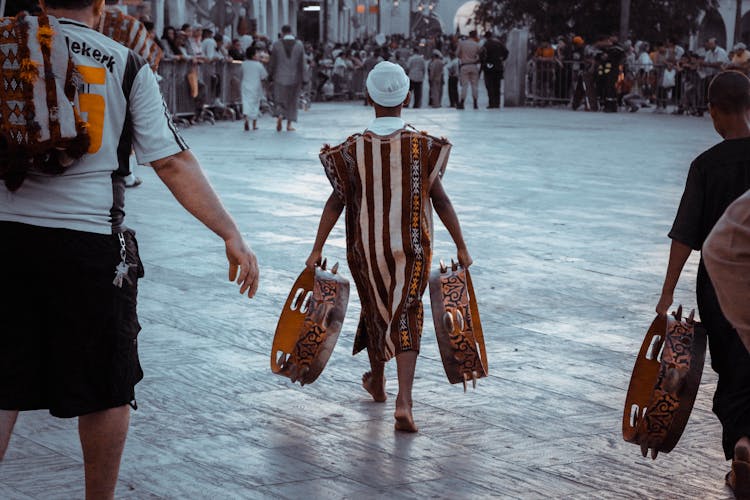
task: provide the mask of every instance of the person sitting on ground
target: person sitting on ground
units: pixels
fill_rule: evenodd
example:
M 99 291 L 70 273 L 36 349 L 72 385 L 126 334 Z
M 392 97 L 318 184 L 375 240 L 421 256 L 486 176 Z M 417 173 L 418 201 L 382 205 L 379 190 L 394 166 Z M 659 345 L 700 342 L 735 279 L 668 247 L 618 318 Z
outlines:
M 334 190 L 325 204 L 312 252 L 305 263 L 309 269 L 321 263 L 323 245 L 342 212 L 346 207 L 347 259 L 363 306 L 354 346 L 354 354 L 367 349 L 371 369 L 363 375 L 362 384 L 376 402 L 385 402 L 386 396 L 384 367 L 387 361 L 396 357 L 399 389 L 395 409 L 396 431 L 417 432 L 412 413 L 412 387 L 421 338 L 423 317 L 422 297 L 428 283 L 432 253 L 432 205 L 457 245 L 459 263 L 466 268 L 472 264 L 454 209 L 442 186 L 441 178 L 446 167 L 451 146 L 449 142 L 409 128 L 401 118 L 402 108 L 407 106 L 410 100 L 409 79 L 401 67 L 389 62 L 380 62 L 368 75 L 366 89 L 376 117 L 364 133 L 353 135 L 336 147 L 324 146 L 319 156 Z M 419 236 L 405 238 L 406 233 Z
M 673 302 L 673 294 L 684 265 L 693 250 L 700 250 L 711 230 L 730 204 L 750 188 L 750 81 L 742 72 L 726 71 L 719 74 L 711 81 L 708 92 L 709 110 L 715 129 L 724 140 L 697 157 L 691 164 L 682 198 L 669 236 L 672 240 L 668 265 L 661 296 L 656 307 L 657 314 L 665 316 Z M 737 332 L 724 316 L 702 258 L 698 269 L 696 291 L 698 308 L 701 320 L 707 331 L 712 367 L 719 375 L 712 409 L 721 422 L 723 430 L 722 443 L 727 460 L 733 459 L 732 472 L 727 475 L 727 483 L 736 493 L 738 498 L 750 498 L 750 354 L 745 348 Z

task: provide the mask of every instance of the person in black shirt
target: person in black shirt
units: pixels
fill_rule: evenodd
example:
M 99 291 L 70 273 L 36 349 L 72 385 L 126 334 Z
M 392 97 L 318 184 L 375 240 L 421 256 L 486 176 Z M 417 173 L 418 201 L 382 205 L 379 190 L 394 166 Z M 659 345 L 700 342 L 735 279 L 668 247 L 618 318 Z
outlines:
M 661 296 L 656 307 L 657 314 L 664 317 L 673 301 L 673 293 L 684 265 L 692 250 L 700 250 L 709 233 L 729 205 L 750 188 L 750 80 L 741 72 L 727 71 L 716 76 L 710 84 L 708 95 L 710 113 L 715 129 L 725 140 L 697 157 L 690 166 L 685 188 L 674 223 L 669 235 L 672 240 L 668 266 Z M 698 308 L 702 322 L 707 331 L 713 369 L 719 376 L 712 409 L 721 422 L 723 430 L 722 443 L 727 460 L 733 459 L 732 470 L 727 476 L 727 482 L 735 491 L 738 498 L 750 498 L 750 354 L 745 348 L 737 332 L 729 323 L 722 312 L 714 289 L 702 258 L 698 270 L 696 290 Z
M 494 35 L 489 29 L 485 34 L 486 39 L 481 52 L 482 71 L 484 72 L 484 78 L 489 100 L 488 109 L 500 108 L 500 100 L 501 82 L 503 78 L 503 65 L 509 54 L 507 49 L 501 40 Z

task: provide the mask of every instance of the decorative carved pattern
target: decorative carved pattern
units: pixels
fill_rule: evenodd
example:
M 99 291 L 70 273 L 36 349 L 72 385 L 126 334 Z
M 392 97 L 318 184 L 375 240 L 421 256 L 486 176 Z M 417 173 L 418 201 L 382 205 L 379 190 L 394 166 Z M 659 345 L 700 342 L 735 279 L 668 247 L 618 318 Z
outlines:
M 140 21 L 133 17 L 122 13 L 119 9 L 113 8 L 105 10 L 100 19 L 98 30 L 106 36 L 131 49 L 145 59 L 155 72 L 163 55 L 161 48 L 149 38 L 145 25 Z
M 273 372 L 289 378 L 294 382 L 299 381 L 302 386 L 314 382 L 326 366 L 338 338 L 348 305 L 349 281 L 337 274 L 337 264 L 331 271 L 327 271 L 324 265 L 313 270 L 305 270 L 296 281 L 286 302 L 278 324 L 273 344 L 271 358 L 271 367 Z
M 22 13 L 14 18 L 0 18 L 0 178 L 9 190 L 14 191 L 20 187 L 30 169 L 37 169 L 47 174 L 60 174 L 87 151 L 90 141 L 86 123 L 82 121 L 74 105 L 76 91 L 75 82 L 77 77 L 63 37 L 59 36 L 60 27 L 56 20 L 43 13 L 36 17 Z
M 698 322 L 693 321 L 693 312 L 684 321 L 681 317 L 682 307 L 676 313 L 666 319 L 657 317 L 647 333 L 635 364 L 626 400 L 623 421 L 623 436 L 625 440 L 640 445 L 644 457 L 650 449 L 654 460 L 659 452 L 669 453 L 679 440 L 690 416 L 699 386 L 705 359 L 706 341 L 705 331 Z
M 440 353 L 449 382 L 453 384 L 463 382 L 465 387 L 469 379 L 475 383 L 476 379 L 487 376 L 487 362 L 484 341 L 473 289 L 468 271 L 454 264 L 449 269 L 441 262 L 440 268 L 432 273 L 430 280 L 430 292 L 433 317 Z

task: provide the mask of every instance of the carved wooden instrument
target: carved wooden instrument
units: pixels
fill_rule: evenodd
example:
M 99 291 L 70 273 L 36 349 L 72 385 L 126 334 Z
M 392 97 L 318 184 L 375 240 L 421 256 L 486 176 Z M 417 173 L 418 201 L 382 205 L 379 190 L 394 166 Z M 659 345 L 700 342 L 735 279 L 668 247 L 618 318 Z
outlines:
M 665 318 L 657 317 L 650 326 L 642 345 L 634 367 L 626 399 L 623 417 L 623 436 L 626 441 L 640 445 L 644 458 L 650 450 L 654 460 L 660 452 L 669 453 L 680 439 L 688 420 L 696 398 L 704 366 L 706 346 L 706 332 L 699 322 L 694 321 L 694 310 L 686 319 L 682 320 L 682 305 L 677 311 Z
M 152 40 L 148 37 L 147 30 L 144 24 L 134 17 L 125 14 L 120 10 L 116 8 L 108 8 L 102 15 L 99 22 L 98 31 L 110 38 L 131 49 L 145 59 L 148 63 L 152 70 L 156 71 L 163 54 L 161 48 Z
M 305 269 L 294 284 L 285 304 L 276 329 L 271 354 L 271 368 L 274 373 L 290 378 L 294 382 L 299 381 L 303 386 L 316 380 L 325 367 L 337 341 L 347 309 L 349 294 L 349 283 L 347 279 L 338 274 L 338 263 L 328 272 L 325 259 L 322 264 L 314 269 Z
M 477 303 L 469 271 L 452 261 L 449 269 L 442 260 L 438 269 L 432 272 L 430 279 L 430 293 L 432 313 L 440 352 L 446 374 L 451 385 L 462 381 L 466 392 L 467 383 L 470 379 L 475 389 L 477 379 L 488 375 L 488 365 L 485 344 Z

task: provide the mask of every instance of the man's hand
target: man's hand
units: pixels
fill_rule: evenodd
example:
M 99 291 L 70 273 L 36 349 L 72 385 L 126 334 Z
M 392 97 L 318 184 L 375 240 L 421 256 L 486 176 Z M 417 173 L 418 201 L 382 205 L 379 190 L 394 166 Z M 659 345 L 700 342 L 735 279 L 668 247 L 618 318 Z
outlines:
M 236 236 L 225 241 L 227 258 L 229 263 L 229 281 L 235 281 L 240 287 L 240 293 L 244 295 L 246 291 L 248 296 L 251 299 L 255 294 L 258 288 L 259 272 L 256 255 L 253 252 L 240 236 Z
M 316 265 L 320 265 L 322 258 L 322 250 L 313 250 L 310 255 L 307 259 L 305 264 L 307 269 L 314 269 Z
M 667 314 L 669 309 L 673 302 L 673 293 L 662 292 L 662 294 L 657 304 L 656 309 L 656 313 L 661 317 L 665 317 Z
M 467 269 L 472 265 L 473 261 L 466 247 L 458 249 L 458 259 L 459 263 L 463 268 Z

